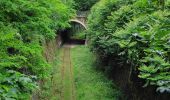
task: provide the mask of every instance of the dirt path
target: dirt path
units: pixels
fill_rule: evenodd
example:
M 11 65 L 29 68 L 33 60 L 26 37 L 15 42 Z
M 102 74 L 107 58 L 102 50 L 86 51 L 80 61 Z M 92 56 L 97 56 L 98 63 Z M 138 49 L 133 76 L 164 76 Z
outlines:
M 73 69 L 71 62 L 70 51 L 70 47 L 71 46 L 67 45 L 63 47 L 63 53 L 62 66 L 61 70 L 62 80 L 62 87 L 61 100 L 75 100 L 75 93 L 74 84 Z

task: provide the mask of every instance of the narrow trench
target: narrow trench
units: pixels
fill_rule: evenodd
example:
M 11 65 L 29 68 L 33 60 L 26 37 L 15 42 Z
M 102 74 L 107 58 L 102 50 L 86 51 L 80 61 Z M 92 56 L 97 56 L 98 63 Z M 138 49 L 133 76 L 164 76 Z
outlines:
M 69 37 L 69 32 L 65 31 L 64 31 L 61 36 L 63 44 L 62 47 L 63 51 L 62 66 L 61 65 L 62 69 L 62 74 L 61 72 L 62 76 L 61 74 L 62 78 L 62 85 L 61 100 L 76 100 L 75 88 L 75 84 L 74 75 L 72 62 L 71 57 L 71 48 L 77 45 L 85 45 L 85 40 L 81 39 L 73 39 Z
M 55 67 L 54 73 L 55 71 L 54 78 L 52 88 L 53 95 L 52 96 L 50 100 L 99 100 L 116 100 L 117 96 L 119 96 L 119 90 L 117 90 L 111 82 L 102 74 L 93 69 L 95 60 L 94 56 L 85 45 L 86 41 L 84 37 L 84 39 L 80 38 L 72 38 L 70 35 L 70 29 L 62 31 L 59 35 L 59 38 L 60 36 L 62 42 L 61 49 L 60 53 L 57 60 L 57 61 L 61 64 L 53 66 Z M 58 92 L 54 91 L 57 90 Z
M 119 96 L 119 91 L 114 86 L 103 74 L 93 69 L 95 67 L 94 62 L 95 62 L 95 58 L 94 56 L 84 44 L 86 42 L 80 43 L 74 40 L 65 40 L 65 41 L 62 46 L 56 60 L 57 64 L 54 65 L 54 73 L 52 83 L 52 89 L 51 87 L 52 94 L 49 100 L 117 100 L 119 99 L 115 99 Z
M 69 29 L 62 31 L 59 35 L 61 38 L 62 45 L 61 46 L 61 54 L 62 52 L 61 61 L 60 69 L 61 75 L 61 86 L 59 90 L 61 91 L 60 98 L 60 100 L 76 100 L 76 96 L 74 74 L 73 68 L 74 66 L 72 65 L 71 54 L 71 49 L 77 45 L 85 45 L 85 39 L 77 39 L 71 38 L 70 33 L 70 29 Z

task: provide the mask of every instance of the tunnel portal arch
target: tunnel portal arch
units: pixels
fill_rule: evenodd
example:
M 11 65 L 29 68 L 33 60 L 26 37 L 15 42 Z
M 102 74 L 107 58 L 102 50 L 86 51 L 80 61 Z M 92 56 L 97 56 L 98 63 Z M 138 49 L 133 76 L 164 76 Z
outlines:
M 84 30 L 87 30 L 87 26 L 82 22 L 76 19 L 73 19 L 69 21 L 72 23 L 72 22 L 77 23 L 81 25 L 86 29 Z

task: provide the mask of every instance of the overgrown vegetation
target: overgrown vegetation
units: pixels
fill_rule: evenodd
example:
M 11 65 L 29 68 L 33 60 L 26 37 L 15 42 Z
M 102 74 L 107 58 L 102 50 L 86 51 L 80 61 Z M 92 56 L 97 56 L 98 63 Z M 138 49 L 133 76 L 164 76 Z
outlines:
M 85 11 L 90 10 L 90 9 L 95 3 L 99 1 L 100 0 L 74 0 L 75 4 L 75 9 L 79 11 Z
M 99 55 L 103 59 L 114 59 L 115 66 L 112 66 L 112 62 L 108 62 L 108 63 L 104 70 L 110 68 L 109 70 L 114 69 L 111 67 L 118 67 L 128 65 L 131 69 L 130 73 L 136 73 L 133 75 L 138 75 L 139 78 L 141 78 L 141 83 L 144 78 L 146 84 L 144 85 L 145 87 L 151 85 L 158 86 L 157 91 L 164 92 L 170 92 L 170 28 L 169 30 L 170 24 L 170 11 L 169 13 L 170 1 L 168 0 L 165 1 L 163 0 L 108 0 L 102 0 L 96 4 L 92 9 L 89 19 L 88 25 L 89 29 L 88 29 L 90 44 L 91 49 Z M 132 79 L 130 75 L 129 80 Z
M 95 67 L 95 56 L 91 53 L 87 47 L 82 46 L 78 46 L 76 47 L 71 49 L 71 54 L 73 61 L 74 70 L 74 74 L 76 89 L 76 95 L 78 100 L 89 100 L 87 99 L 94 100 L 118 100 L 121 94 L 120 92 L 112 82 L 107 79 L 106 78 L 102 73 L 96 71 L 94 65 Z M 80 52 L 82 53 L 79 53 Z
M 55 59 L 52 64 L 52 71 L 51 75 L 52 73 L 51 79 L 46 82 L 43 86 L 44 91 L 41 92 L 40 97 L 39 99 L 42 100 L 61 100 L 62 88 L 63 88 L 62 79 L 62 73 L 61 75 L 62 68 L 62 64 L 63 64 L 62 60 L 63 58 L 62 49 L 60 49 L 56 51 Z
M 72 24 L 72 26 L 69 31 L 69 35 L 70 34 L 72 39 L 85 39 L 86 37 L 86 32 L 84 28 L 85 27 L 80 26 L 82 25 L 76 24 Z
M 42 87 L 48 89 L 50 85 L 55 87 L 55 84 L 51 84 L 50 79 L 55 75 L 59 75 L 54 79 L 55 83 L 61 84 L 55 81 L 60 78 L 57 68 L 53 69 L 50 64 L 44 56 L 43 44 L 56 38 L 57 32 L 66 28 L 70 27 L 69 21 L 75 14 L 74 8 L 79 11 L 88 11 L 94 4 L 94 6 L 88 19 L 88 32 L 87 30 L 91 50 L 95 52 L 102 59 L 107 59 L 106 66 L 104 66 L 103 70 L 112 72 L 115 69 L 112 67 L 123 67 L 127 65 L 131 68 L 130 72 L 129 81 L 132 81 L 131 78 L 134 74 L 140 79 L 140 83 L 142 83 L 143 87 L 151 86 L 155 86 L 157 87 L 156 91 L 165 92 L 170 92 L 170 0 L 0 0 L 0 76 L 0 100 L 30 100 L 32 93 L 35 89 L 40 89 L 38 81 L 50 80 Z M 83 47 L 77 47 L 72 50 L 72 54 L 75 70 L 75 77 L 77 89 L 77 96 L 78 100 L 84 99 L 97 100 L 111 100 L 119 98 L 120 94 L 110 81 L 109 81 L 102 75 L 94 71 L 92 67 L 95 59 L 91 53 L 89 53 L 87 48 Z M 45 93 L 48 92 L 43 90 L 41 99 L 49 98 L 47 96 L 55 95 L 57 89 L 63 86 L 59 86 L 54 89 L 49 89 L 47 90 L 54 94 Z M 76 38 L 84 38 L 84 33 L 82 34 L 75 35 Z M 51 97 L 51 99 L 56 99 L 60 97 Z M 78 52 L 84 52 L 80 56 Z M 116 66 L 111 66 L 113 62 Z M 59 90 L 57 95 L 61 94 Z
M 1 0 L 0 3 L 0 56 L 0 95 L 0 99 L 5 100 L 28 100 L 33 90 L 38 88 L 37 80 L 41 80 L 50 77 L 51 69 L 50 65 L 46 61 L 43 56 L 43 52 L 42 45 L 46 40 L 55 39 L 57 30 L 63 29 L 69 26 L 68 19 L 74 14 L 73 10 L 68 7 L 71 7 L 66 5 L 59 0 L 30 0 Z

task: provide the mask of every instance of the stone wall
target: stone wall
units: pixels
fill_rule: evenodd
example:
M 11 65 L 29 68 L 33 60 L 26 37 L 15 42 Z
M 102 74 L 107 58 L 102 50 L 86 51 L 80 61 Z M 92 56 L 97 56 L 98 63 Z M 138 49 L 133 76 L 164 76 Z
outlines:
M 48 41 L 43 41 L 45 42 L 41 45 L 43 45 L 43 50 L 44 48 L 43 52 L 44 50 L 43 54 L 48 63 L 50 64 L 55 60 L 56 52 L 61 47 L 62 43 L 61 37 L 59 36 L 58 35 L 55 39 Z M 48 80 L 39 80 L 38 85 L 39 83 L 40 89 L 40 90 L 33 91 L 35 92 L 33 94 L 30 98 L 30 100 L 40 100 L 41 90 L 41 89 L 45 83 L 46 81 L 50 81 Z
M 58 49 L 59 49 L 62 44 L 62 41 L 60 36 L 58 35 L 56 38 L 56 39 L 48 41 L 45 41 L 44 45 L 43 43 L 44 51 L 44 56 L 48 62 L 52 62 L 55 58 L 55 54 L 57 50 Z

